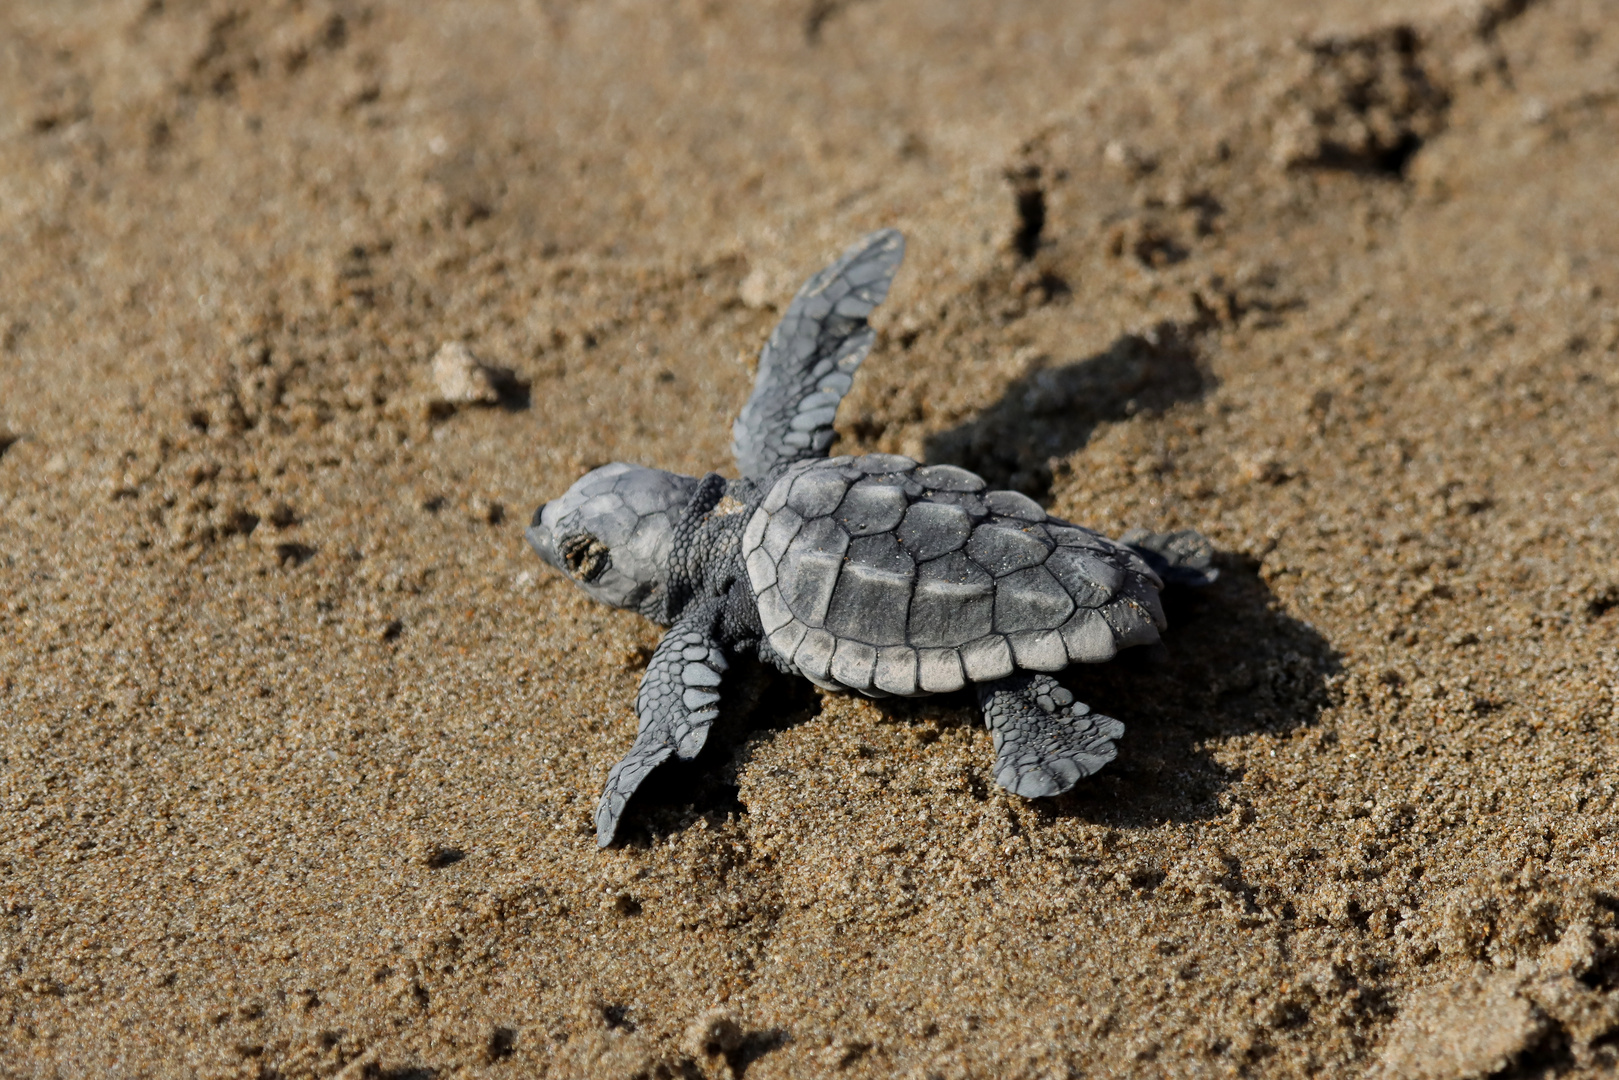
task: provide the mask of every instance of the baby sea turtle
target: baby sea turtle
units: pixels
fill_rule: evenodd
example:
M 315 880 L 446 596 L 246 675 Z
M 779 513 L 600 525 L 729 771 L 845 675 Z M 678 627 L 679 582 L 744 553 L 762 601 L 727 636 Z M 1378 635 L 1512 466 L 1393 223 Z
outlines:
M 747 654 L 827 688 L 881 696 L 945 693 L 973 685 L 995 744 L 997 783 L 1024 798 L 1057 795 L 1113 759 L 1123 724 L 1089 710 L 1048 674 L 1072 664 L 1106 661 L 1122 647 L 1156 642 L 1165 622 L 1158 594 L 1166 580 L 1199 585 L 1213 580 L 1208 543 L 1195 533 L 1129 534 L 1119 542 L 1046 514 L 1035 501 L 1017 492 L 988 490 L 985 481 L 965 469 L 888 454 L 829 457 L 835 412 L 876 337 L 866 318 L 885 297 L 903 256 L 903 237 L 885 229 L 864 238 L 804 284 L 762 351 L 754 390 L 733 427 L 733 451 L 742 476 L 694 478 L 621 462 L 598 467 L 536 513 L 525 535 L 537 553 L 595 598 L 671 628 L 652 655 L 637 696 L 638 732 L 633 748 L 612 768 L 594 815 L 599 846 L 611 843 L 628 799 L 652 769 L 672 755 L 691 760 L 705 744 L 732 656 Z

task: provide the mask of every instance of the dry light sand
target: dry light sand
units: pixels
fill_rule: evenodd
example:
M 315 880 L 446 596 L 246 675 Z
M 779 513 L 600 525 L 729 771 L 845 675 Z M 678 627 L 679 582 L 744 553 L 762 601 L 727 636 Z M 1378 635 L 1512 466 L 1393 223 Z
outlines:
M 0 1065 L 3 1076 L 520 1077 L 1610 1076 L 1619 1062 L 1619 8 L 1610 0 L 1280 4 L 1277 0 L 484 2 L 423 4 L 374 0 L 5 0 L 0 13 Z M 1098 529 L 1197 527 L 1219 547 L 1220 583 L 1172 602 L 1165 645 L 1063 677 L 1080 698 L 1128 724 L 1117 762 L 1064 798 L 1028 804 L 993 786 L 990 742 L 966 696 L 874 704 L 747 672 L 704 758 L 659 776 L 609 852 L 595 852 L 588 814 L 607 769 L 633 739 L 633 692 L 658 628 L 586 602 L 521 542 L 528 515 L 588 467 L 619 458 L 697 473 L 730 468 L 726 442 L 759 346 L 799 281 L 863 231 L 903 228 L 911 249 L 840 427 L 843 446 L 963 464 Z M 431 375 L 446 342 L 512 374 L 489 405 L 445 403 Z

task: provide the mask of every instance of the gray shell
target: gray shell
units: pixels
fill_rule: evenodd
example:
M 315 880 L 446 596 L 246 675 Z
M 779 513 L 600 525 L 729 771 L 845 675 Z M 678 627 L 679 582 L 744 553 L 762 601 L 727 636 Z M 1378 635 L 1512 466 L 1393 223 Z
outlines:
M 1012 491 L 990 491 L 974 473 L 949 465 L 924 466 L 895 454 L 798 461 L 777 479 L 746 527 L 741 550 L 770 645 L 816 684 L 878 695 L 948 692 L 1005 677 L 1015 670 L 1056 671 L 1071 663 L 1106 661 L 1121 647 L 1154 642 L 1165 622 L 1158 598 L 1159 579 L 1137 554 L 1094 532 L 1048 516 L 1033 500 Z

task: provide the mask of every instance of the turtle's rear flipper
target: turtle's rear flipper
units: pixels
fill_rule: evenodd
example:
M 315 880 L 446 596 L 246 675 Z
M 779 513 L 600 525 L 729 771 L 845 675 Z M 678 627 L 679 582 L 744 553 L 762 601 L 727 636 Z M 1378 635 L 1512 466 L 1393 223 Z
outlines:
M 999 786 L 1028 799 L 1057 795 L 1071 788 L 1078 780 L 1099 770 L 1117 755 L 1112 740 L 1122 737 L 1125 727 L 1117 720 L 1093 712 L 1047 674 L 1020 674 L 978 686 L 978 697 L 996 749 L 995 777 Z
M 1168 586 L 1201 587 L 1212 584 L 1219 577 L 1219 569 L 1212 567 L 1213 547 L 1206 537 L 1192 529 L 1165 533 L 1150 533 L 1142 529 L 1131 529 L 1120 538 L 1120 542 L 1138 553 Z

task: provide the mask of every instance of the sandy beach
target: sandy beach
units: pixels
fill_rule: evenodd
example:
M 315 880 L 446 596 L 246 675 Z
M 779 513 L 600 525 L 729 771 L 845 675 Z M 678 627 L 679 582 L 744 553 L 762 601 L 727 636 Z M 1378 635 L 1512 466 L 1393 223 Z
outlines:
M 363 0 L 12 0 L 0 6 L 0 1077 L 489 1078 L 1605 1077 L 1619 1069 L 1619 8 L 1610 0 L 1056 2 L 498 0 L 421 4 Z M 586 469 L 615 460 L 734 476 L 728 441 L 761 345 L 801 281 L 865 231 L 894 226 L 910 244 L 871 353 L 838 417 L 839 448 L 962 465 L 1105 533 L 1197 528 L 1214 542 L 1221 579 L 1207 591 L 1167 596 L 1164 643 L 1060 676 L 1079 699 L 1127 725 L 1116 761 L 1063 797 L 1027 802 L 995 786 L 991 742 L 969 694 L 874 702 L 743 667 L 704 755 L 658 772 L 602 853 L 589 816 L 607 771 L 635 737 L 634 693 L 660 628 L 593 603 L 527 549 L 522 527 Z M 495 374 L 454 393 L 432 363 L 446 346 Z

